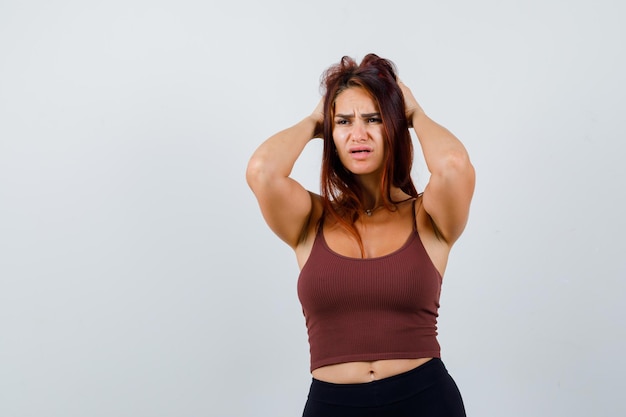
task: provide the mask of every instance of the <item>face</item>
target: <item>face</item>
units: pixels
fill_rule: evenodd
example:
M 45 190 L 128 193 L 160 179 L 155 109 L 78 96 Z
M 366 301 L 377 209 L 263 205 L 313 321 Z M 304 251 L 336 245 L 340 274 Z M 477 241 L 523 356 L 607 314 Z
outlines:
M 352 87 L 340 92 L 335 101 L 335 114 L 333 122 L 333 138 L 340 160 L 346 169 L 357 175 L 375 175 L 382 172 L 385 149 L 382 119 L 378 107 L 371 97 L 362 88 Z

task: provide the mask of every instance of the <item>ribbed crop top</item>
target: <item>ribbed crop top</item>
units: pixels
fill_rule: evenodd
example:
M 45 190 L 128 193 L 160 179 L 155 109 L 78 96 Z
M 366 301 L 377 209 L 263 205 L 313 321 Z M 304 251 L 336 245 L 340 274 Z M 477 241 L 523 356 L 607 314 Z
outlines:
M 323 366 L 346 362 L 391 359 L 411 359 L 427 357 L 440 357 L 440 348 L 437 338 L 437 322 L 441 284 L 441 277 L 425 250 L 416 229 L 401 248 L 385 256 L 362 259 L 343 256 L 330 249 L 325 241 L 321 225 L 317 232 L 310 256 L 301 271 L 298 281 L 298 296 L 302 305 L 309 338 L 311 371 Z

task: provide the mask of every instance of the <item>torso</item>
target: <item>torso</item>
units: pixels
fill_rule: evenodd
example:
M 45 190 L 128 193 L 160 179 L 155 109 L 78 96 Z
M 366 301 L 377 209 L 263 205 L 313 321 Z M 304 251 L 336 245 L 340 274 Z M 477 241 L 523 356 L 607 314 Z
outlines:
M 374 258 L 390 254 L 402 247 L 413 230 L 413 219 L 415 219 L 417 229 L 425 249 L 441 276 L 444 274 L 450 248 L 446 243 L 437 237 L 432 221 L 421 205 L 421 196 L 413 206 L 411 199 L 397 205 L 397 210 L 392 212 L 380 207 L 371 216 L 363 215 L 355 224 L 362 238 L 366 258 Z M 312 374 L 314 378 L 323 381 L 342 384 L 349 383 L 365 383 L 403 373 L 415 368 L 427 362 L 430 358 L 420 358 L 416 359 L 395 359 L 359 362 L 349 362 L 325 366 L 313 370 Z M 347 257 L 360 258 L 361 252 L 355 239 L 341 227 L 325 221 L 323 231 L 326 242 L 330 249 L 339 254 Z M 310 255 L 316 234 L 315 230 L 322 213 L 321 202 L 318 197 L 314 202 L 313 214 L 305 239 L 296 249 L 296 256 L 301 269 Z M 415 206 L 415 217 L 411 211 Z

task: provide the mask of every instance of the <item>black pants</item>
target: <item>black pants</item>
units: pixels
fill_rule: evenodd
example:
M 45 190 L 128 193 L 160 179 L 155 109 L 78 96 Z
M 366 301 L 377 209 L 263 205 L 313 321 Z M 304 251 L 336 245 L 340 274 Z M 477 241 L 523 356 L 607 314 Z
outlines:
M 373 382 L 358 384 L 333 384 L 313 379 L 302 417 L 466 417 L 465 410 L 459 390 L 440 359 L 435 358 L 408 372 Z

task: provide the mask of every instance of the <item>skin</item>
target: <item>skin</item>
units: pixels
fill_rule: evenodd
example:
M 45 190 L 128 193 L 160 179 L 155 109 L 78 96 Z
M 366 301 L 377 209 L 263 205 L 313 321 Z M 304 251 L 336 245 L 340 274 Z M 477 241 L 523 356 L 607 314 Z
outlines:
M 343 91 L 335 100 L 335 117 L 333 121 L 333 138 L 342 164 L 357 177 L 365 192 L 364 207 L 376 208 L 371 217 L 364 214 L 354 223 L 363 240 L 366 258 L 374 258 L 392 253 L 404 244 L 412 231 L 413 214 L 411 201 L 397 204 L 397 210 L 391 211 L 381 207 L 383 199 L 379 181 L 383 171 L 384 133 L 378 109 L 374 101 L 363 89 L 353 87 Z M 438 271 L 443 277 L 451 247 L 461 234 L 467 221 L 475 180 L 474 170 L 464 147 L 453 134 L 430 119 L 419 105 L 409 88 L 399 82 L 405 98 L 407 122 L 415 129 L 431 177 L 428 184 L 415 205 L 416 227 L 426 250 Z M 248 183 L 255 195 L 268 226 L 295 251 L 301 269 L 310 255 L 315 236 L 315 227 L 322 213 L 321 197 L 308 191 L 289 176 L 298 157 L 309 141 L 320 137 L 324 120 L 322 100 L 312 113 L 297 124 L 276 134 L 261 144 L 250 159 L 246 175 Z M 316 379 L 336 383 L 363 383 L 403 373 L 427 362 L 430 358 L 419 358 L 340 363 L 315 369 L 312 374 Z M 357 240 L 341 227 L 326 220 L 323 232 L 330 249 L 344 256 L 360 258 L 361 254 Z M 403 201 L 410 197 L 396 187 L 391 188 L 392 201 Z
M 381 176 L 383 167 L 383 159 L 385 150 L 382 120 L 378 109 L 374 102 L 362 88 L 350 88 L 339 95 L 336 100 L 333 133 L 333 137 L 339 158 L 345 168 L 358 176 L 360 184 L 369 184 L 367 195 L 376 195 L 370 184 L 376 181 Z

